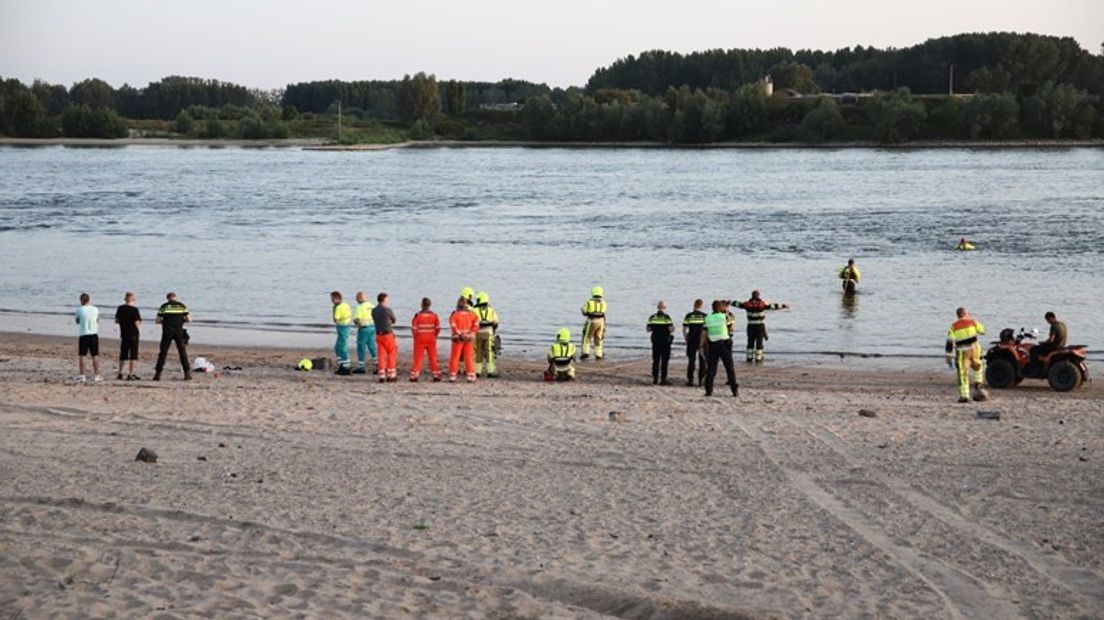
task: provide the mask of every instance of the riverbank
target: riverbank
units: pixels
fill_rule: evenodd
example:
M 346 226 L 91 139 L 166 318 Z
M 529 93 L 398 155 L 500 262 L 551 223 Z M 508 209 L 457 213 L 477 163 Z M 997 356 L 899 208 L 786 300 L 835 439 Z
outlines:
M 1090 617 L 1104 615 L 1104 432 L 1104 391 L 1096 383 L 1067 396 L 1036 386 L 997 394 L 986 405 L 956 405 L 949 375 L 738 366 L 742 395 L 705 398 L 697 388 L 651 386 L 643 359 L 581 365 L 577 384 L 541 382 L 539 363 L 504 362 L 502 379 L 466 384 L 378 384 L 368 378 L 289 370 L 303 350 L 198 346 L 191 350 L 233 370 L 183 383 L 176 368 L 160 384 L 148 381 L 153 342 L 144 343 L 142 381 L 74 385 L 74 339 L 6 334 L 0 341 L 0 498 L 0 615 L 348 615 L 363 617 L 758 618 L 803 617 Z M 133 461 L 141 446 L 159 453 L 155 464 Z M 977 419 L 978 409 L 1002 411 L 1000 421 Z
M 329 151 L 380 151 L 398 149 L 470 148 L 615 149 L 678 149 L 701 150 L 734 149 L 762 150 L 771 149 L 879 149 L 902 150 L 945 149 L 1037 149 L 1104 148 L 1104 140 L 1022 140 L 1000 141 L 917 141 L 895 144 L 885 144 L 877 142 L 738 142 L 695 144 L 679 144 L 659 142 L 560 142 L 481 140 L 444 140 L 406 141 L 391 143 L 329 144 L 322 138 L 251 140 L 140 138 L 102 139 L 86 139 L 66 138 L 40 139 L 0 137 L 0 145 L 23 146 L 112 147 L 137 146 L 224 147 L 250 148 L 273 147 L 300 147 L 306 150 Z

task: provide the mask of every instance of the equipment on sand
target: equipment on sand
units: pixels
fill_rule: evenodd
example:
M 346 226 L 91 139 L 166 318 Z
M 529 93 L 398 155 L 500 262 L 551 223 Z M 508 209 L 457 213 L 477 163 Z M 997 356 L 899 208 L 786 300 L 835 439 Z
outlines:
M 311 371 L 313 368 L 313 363 L 311 359 L 307 358 L 302 358 L 298 363 L 297 369 L 300 371 Z
M 1017 335 L 1011 327 L 1001 330 L 999 341 L 993 341 L 985 355 L 987 366 L 985 374 L 986 381 L 992 388 L 1005 389 L 1018 385 L 1026 378 L 1047 380 L 1053 390 L 1063 392 L 1074 390 L 1089 380 L 1086 362 L 1087 345 L 1073 345 L 1052 351 L 1039 357 L 1033 364 L 1029 353 L 1038 344 L 1024 341 L 1035 339 L 1035 335 L 1021 328 Z

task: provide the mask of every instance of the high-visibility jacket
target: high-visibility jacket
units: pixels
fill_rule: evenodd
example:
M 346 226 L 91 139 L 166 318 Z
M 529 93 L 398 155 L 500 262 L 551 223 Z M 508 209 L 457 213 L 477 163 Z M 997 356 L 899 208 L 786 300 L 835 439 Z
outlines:
M 671 342 L 671 334 L 674 323 L 670 316 L 663 312 L 658 312 L 650 316 L 646 324 L 646 330 L 650 333 L 653 344 L 663 344 Z
M 355 321 L 358 326 L 363 327 L 373 325 L 372 310 L 375 306 L 369 302 L 364 302 L 357 305 L 355 312 Z
M 853 265 L 851 266 L 846 266 L 840 269 L 839 274 L 839 279 L 844 280 L 851 279 L 858 283 L 861 277 L 861 273 L 858 267 Z
M 181 329 L 189 316 L 188 308 L 181 302 L 174 300 L 163 303 L 159 308 L 157 315 L 162 321 L 163 328 L 168 330 L 175 329 Z
M 550 348 L 548 354 L 548 361 L 556 366 L 561 367 L 570 365 L 574 360 L 576 353 L 576 349 L 573 343 L 566 343 L 556 342 Z
M 727 323 L 728 313 L 716 312 L 706 316 L 704 324 L 709 342 L 717 342 L 727 340 L 730 336 L 730 331 Z
M 352 322 L 352 310 L 348 303 L 343 302 L 335 304 L 333 310 L 333 319 L 335 324 L 341 326 L 349 326 Z
M 966 350 L 975 346 L 978 342 L 978 336 L 985 334 L 985 328 L 981 323 L 976 321 L 971 318 L 964 318 L 956 321 L 952 324 L 948 331 L 945 349 L 948 354 L 955 350 Z
M 441 330 L 440 320 L 437 314 L 430 310 L 423 310 L 414 314 L 411 323 L 413 335 L 416 340 L 435 340 Z
M 479 320 L 475 313 L 468 309 L 463 310 L 457 310 L 452 313 L 449 321 L 452 332 L 452 340 L 473 340 L 479 329 Z
M 497 329 L 499 322 L 497 313 L 491 305 L 487 304 L 474 306 L 474 311 L 479 321 L 479 325 L 480 329 Z
M 582 307 L 582 314 L 588 318 L 604 318 L 606 313 L 607 308 L 606 303 L 603 298 L 595 297 L 586 301 Z
M 750 299 L 747 301 L 737 304 L 738 307 L 746 311 L 747 325 L 761 325 L 765 324 L 766 312 L 770 310 L 778 310 L 783 308 L 785 304 L 767 302 L 761 299 Z

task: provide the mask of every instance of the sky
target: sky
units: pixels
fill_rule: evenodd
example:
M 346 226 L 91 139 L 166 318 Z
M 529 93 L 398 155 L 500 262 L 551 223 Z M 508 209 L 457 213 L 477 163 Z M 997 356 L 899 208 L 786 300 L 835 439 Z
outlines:
M 595 69 L 627 55 L 653 49 L 687 52 L 701 49 L 778 47 L 828 49 L 853 46 L 905 47 L 933 37 L 965 32 L 1005 30 L 1075 37 L 1085 48 L 1099 55 L 1104 38 L 1104 0 L 831 0 L 684 0 L 680 2 L 644 0 L 458 0 L 431 2 L 423 0 L 296 2 L 285 0 L 0 0 L 0 76 L 67 84 L 97 76 L 117 87 L 126 82 L 138 87 L 170 74 L 214 78 L 260 88 L 281 88 L 289 83 L 322 79 L 390 79 L 423 70 L 440 78 L 494 81 L 511 77 L 561 86 L 583 85 Z

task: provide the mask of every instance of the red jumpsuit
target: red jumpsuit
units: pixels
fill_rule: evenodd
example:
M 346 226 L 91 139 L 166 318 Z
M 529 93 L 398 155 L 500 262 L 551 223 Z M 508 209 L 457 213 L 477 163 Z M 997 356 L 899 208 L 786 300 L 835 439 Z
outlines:
M 411 324 L 413 336 L 413 363 L 410 373 L 410 378 L 413 382 L 421 374 L 423 353 L 428 356 L 428 365 L 434 380 L 439 380 L 441 375 L 438 359 L 437 339 L 441 330 L 440 321 L 438 315 L 430 310 L 423 310 L 414 315 Z
M 449 365 L 450 381 L 454 381 L 458 375 L 460 359 L 463 355 L 468 382 L 474 382 L 476 379 L 473 342 L 479 330 L 479 320 L 476 314 L 467 309 L 453 311 L 450 317 L 450 326 L 452 330 L 452 345 Z

